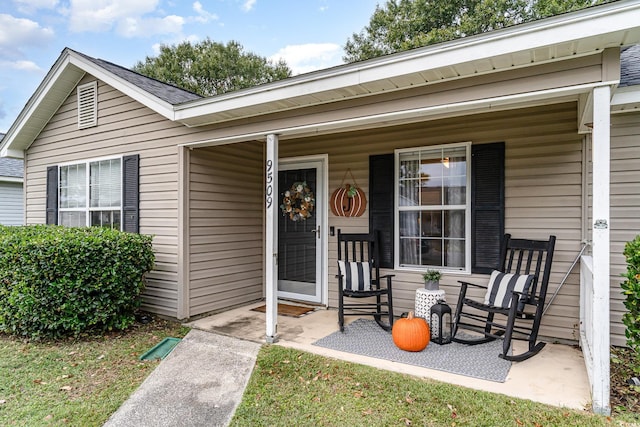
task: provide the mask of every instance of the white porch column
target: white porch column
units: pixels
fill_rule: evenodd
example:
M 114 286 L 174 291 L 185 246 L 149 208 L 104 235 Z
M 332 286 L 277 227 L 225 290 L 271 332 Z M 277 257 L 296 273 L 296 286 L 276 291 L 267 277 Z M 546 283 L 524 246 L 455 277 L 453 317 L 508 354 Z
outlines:
M 278 218 L 277 214 L 278 204 L 277 196 L 278 186 L 278 136 L 270 133 L 267 137 L 266 153 L 265 176 L 266 187 L 265 192 L 266 214 L 265 276 L 266 296 L 266 342 L 273 343 L 278 340 L 277 333 L 277 273 L 278 243 L 277 239 L 278 233 Z
M 593 410 L 597 413 L 609 415 L 610 411 L 610 401 L 609 397 L 610 389 L 610 105 L 611 95 L 609 86 L 594 88 L 593 95 L 592 166 L 593 164 L 592 183 L 593 198 L 592 205 L 593 220 L 592 229 L 593 280 L 593 319 L 584 319 L 593 325 L 593 359 L 594 367 L 592 389 Z

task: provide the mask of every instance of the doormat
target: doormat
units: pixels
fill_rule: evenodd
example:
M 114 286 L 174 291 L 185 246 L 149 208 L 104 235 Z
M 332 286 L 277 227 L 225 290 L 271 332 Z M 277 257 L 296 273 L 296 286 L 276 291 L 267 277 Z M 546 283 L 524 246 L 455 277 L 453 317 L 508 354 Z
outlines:
M 310 312 L 314 311 L 314 308 L 310 307 L 299 306 L 279 303 L 278 306 L 278 315 L 282 315 L 292 317 L 300 317 Z M 266 304 L 252 309 L 250 310 L 255 311 L 266 313 Z
M 162 340 L 162 341 L 146 352 L 139 357 L 139 360 L 151 360 L 164 359 L 175 347 L 182 339 L 177 338 L 167 337 Z
M 439 345 L 431 342 L 422 352 L 407 352 L 399 349 L 393 342 L 391 333 L 383 330 L 374 320 L 366 319 L 358 319 L 346 326 L 344 334 L 338 331 L 313 343 L 313 345 L 340 351 L 438 370 L 471 377 L 498 382 L 505 382 L 512 362 L 497 357 L 502 353 L 502 340 L 497 340 L 489 343 L 472 346 L 458 343 Z

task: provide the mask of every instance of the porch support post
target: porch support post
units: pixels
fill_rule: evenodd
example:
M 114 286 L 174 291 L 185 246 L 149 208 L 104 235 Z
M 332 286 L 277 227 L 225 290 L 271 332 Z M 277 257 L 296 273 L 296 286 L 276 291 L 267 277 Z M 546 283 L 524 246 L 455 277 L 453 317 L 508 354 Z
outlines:
M 266 343 L 273 343 L 278 340 L 277 331 L 277 277 L 278 243 L 277 239 L 278 233 L 278 218 L 277 213 L 278 205 L 277 201 L 278 177 L 278 136 L 270 133 L 267 137 L 266 152 L 265 177 L 266 189 L 265 187 L 266 218 L 265 273 L 266 301 Z
M 593 359 L 592 394 L 593 408 L 594 412 L 602 414 L 610 414 L 610 252 L 610 105 L 611 95 L 609 86 L 594 87 L 593 95 L 592 166 L 593 164 L 592 183 L 593 198 L 592 205 L 593 220 L 592 229 L 593 278 L 593 319 L 585 319 L 593 325 Z

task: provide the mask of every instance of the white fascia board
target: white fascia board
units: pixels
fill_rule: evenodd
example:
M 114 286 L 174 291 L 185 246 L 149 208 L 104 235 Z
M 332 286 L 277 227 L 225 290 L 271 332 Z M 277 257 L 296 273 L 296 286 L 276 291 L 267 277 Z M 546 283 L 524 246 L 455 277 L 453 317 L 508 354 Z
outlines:
M 170 120 L 174 119 L 173 105 L 162 100 L 152 95 L 148 92 L 107 71 L 103 68 L 95 64 L 89 60 L 81 56 L 71 52 L 70 62 L 112 87 L 139 102 L 145 106 L 151 109 Z
M 624 38 L 630 29 L 637 29 L 640 21 L 640 0 L 616 2 L 542 20 L 523 24 L 482 34 L 357 63 L 332 68 L 249 89 L 186 103 L 175 107 L 177 121 L 193 119 L 198 117 L 255 105 L 266 104 L 304 95 L 328 91 L 398 76 L 487 59 L 495 57 L 557 45 L 568 42 L 592 39 L 599 41 L 602 49 L 613 46 L 608 43 L 606 35 L 619 33 L 618 39 Z M 635 37 L 626 43 L 640 42 L 640 37 Z
M 178 146 L 187 146 L 192 148 L 221 145 L 258 140 L 264 140 L 268 134 L 277 134 L 282 140 L 326 133 L 357 130 L 377 126 L 385 126 L 424 120 L 437 119 L 491 111 L 495 111 L 556 102 L 563 102 L 567 100 L 577 100 L 579 96 L 588 93 L 595 87 L 614 84 L 617 82 L 607 82 L 580 85 L 491 98 L 403 110 L 372 115 L 310 124 L 286 128 L 265 128 L 264 131 L 233 135 L 181 144 Z
M 24 159 L 24 150 L 22 149 L 14 149 L 10 148 L 7 144 L 7 146 L 3 147 L 0 150 L 0 157 L 6 157 L 18 159 Z

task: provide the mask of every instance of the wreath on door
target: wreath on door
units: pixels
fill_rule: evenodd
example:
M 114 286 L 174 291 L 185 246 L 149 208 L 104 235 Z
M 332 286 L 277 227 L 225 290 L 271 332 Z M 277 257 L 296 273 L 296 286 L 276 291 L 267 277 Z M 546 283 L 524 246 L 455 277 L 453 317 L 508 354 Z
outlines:
M 294 182 L 288 191 L 283 192 L 282 204 L 279 206 L 284 216 L 288 216 L 293 221 L 303 221 L 311 217 L 314 209 L 315 201 L 314 195 L 310 188 L 304 180 L 300 182 Z

